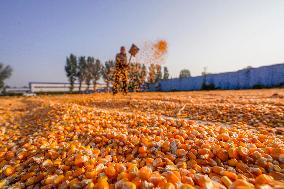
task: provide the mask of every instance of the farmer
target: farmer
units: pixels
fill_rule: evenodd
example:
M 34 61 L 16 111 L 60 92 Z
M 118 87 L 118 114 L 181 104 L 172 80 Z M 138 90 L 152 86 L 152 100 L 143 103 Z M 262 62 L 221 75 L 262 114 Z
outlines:
M 120 49 L 120 53 L 117 54 L 116 57 L 114 76 L 113 90 L 113 94 L 117 94 L 120 89 L 120 87 L 122 88 L 122 92 L 125 94 L 127 94 L 128 90 L 128 66 L 127 59 L 126 50 L 124 46 L 123 45 Z M 122 87 L 121 85 L 122 83 Z

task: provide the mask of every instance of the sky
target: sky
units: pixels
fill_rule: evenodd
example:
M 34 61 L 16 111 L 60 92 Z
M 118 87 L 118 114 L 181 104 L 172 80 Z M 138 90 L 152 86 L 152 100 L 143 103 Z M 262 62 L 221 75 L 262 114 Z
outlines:
M 6 83 L 11 86 L 27 86 L 29 81 L 62 82 L 67 82 L 64 69 L 66 58 L 70 53 L 80 56 L 93 56 L 103 62 L 113 58 L 122 44 L 128 48 L 132 43 L 139 44 L 160 39 L 167 40 L 169 47 L 166 61 L 162 66 L 168 66 L 171 77 L 177 77 L 180 70 L 186 68 L 191 71 L 192 76 L 200 75 L 205 66 L 210 73 L 216 73 L 239 70 L 248 66 L 256 67 L 284 62 L 284 0 L 178 0 L 79 0 L 0 0 L 0 62 L 13 68 L 13 75 Z

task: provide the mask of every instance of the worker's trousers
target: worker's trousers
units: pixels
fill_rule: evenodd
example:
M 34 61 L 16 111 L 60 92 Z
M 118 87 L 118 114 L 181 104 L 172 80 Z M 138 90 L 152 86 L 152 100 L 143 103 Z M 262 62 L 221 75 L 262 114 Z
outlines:
M 113 90 L 113 94 L 115 94 L 119 92 L 120 91 L 121 91 L 126 94 L 127 94 L 128 90 L 128 76 L 127 71 L 123 69 L 124 70 L 115 70 L 114 77 Z

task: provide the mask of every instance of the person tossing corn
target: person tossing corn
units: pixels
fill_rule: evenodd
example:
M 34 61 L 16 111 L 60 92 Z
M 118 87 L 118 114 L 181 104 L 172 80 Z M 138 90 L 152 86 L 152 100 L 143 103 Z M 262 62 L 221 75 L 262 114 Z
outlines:
M 128 92 L 128 70 L 129 64 L 131 60 L 132 56 L 134 56 L 138 53 L 139 49 L 136 45 L 132 44 L 132 45 L 129 51 L 130 54 L 129 63 L 127 63 L 127 57 L 126 50 L 124 46 L 121 46 L 120 51 L 121 52 L 116 55 L 115 62 L 114 80 L 113 87 L 113 93 L 114 95 L 118 93 L 120 90 L 124 93 L 122 94 L 127 94 Z

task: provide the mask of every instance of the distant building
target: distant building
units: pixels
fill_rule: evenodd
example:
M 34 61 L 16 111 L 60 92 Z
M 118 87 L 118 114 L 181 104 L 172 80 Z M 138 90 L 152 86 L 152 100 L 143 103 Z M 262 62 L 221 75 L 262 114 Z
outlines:
M 30 82 L 29 84 L 30 92 L 34 93 L 49 92 L 69 92 L 70 90 L 70 83 L 51 82 Z M 86 84 L 82 84 L 81 87 L 81 91 L 87 91 L 92 92 L 93 90 L 93 84 L 89 85 L 89 89 L 87 89 L 87 85 Z M 96 88 L 96 90 L 100 91 L 105 88 L 105 84 L 99 83 L 97 83 Z M 74 86 L 73 90 L 74 92 L 78 92 L 79 90 L 79 83 L 75 83 Z
M 26 93 L 30 91 L 30 89 L 26 87 L 18 88 L 14 87 L 12 88 L 6 88 L 5 91 L 6 93 L 11 94 L 22 94 Z

